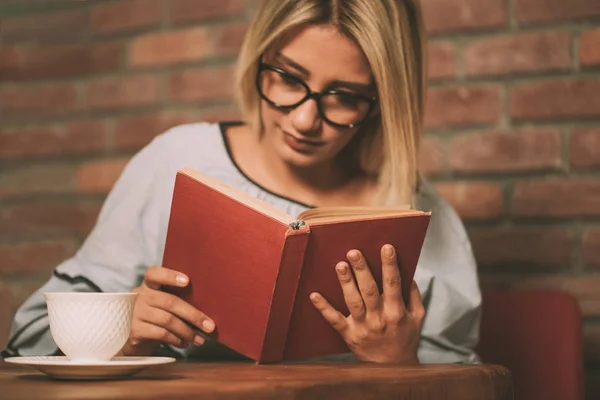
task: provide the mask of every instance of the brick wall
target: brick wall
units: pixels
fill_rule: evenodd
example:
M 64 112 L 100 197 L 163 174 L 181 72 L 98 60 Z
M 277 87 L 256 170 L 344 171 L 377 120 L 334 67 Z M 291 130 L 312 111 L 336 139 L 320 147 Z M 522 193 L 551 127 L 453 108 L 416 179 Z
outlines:
M 585 349 L 590 398 L 600 394 L 600 330 L 600 99 L 600 2 L 596 0 L 423 0 L 430 35 L 431 87 L 428 98 L 427 133 L 423 148 L 423 169 L 456 208 L 468 226 L 484 282 L 503 282 L 515 286 L 548 286 L 566 289 L 578 296 L 585 318 Z M 202 0 L 158 0 L 14 1 L 0 5 L 2 19 L 0 41 L 0 297 L 0 344 L 5 341 L 7 321 L 17 305 L 46 279 L 56 264 L 73 253 L 93 224 L 102 201 L 127 160 L 150 139 L 170 126 L 188 121 L 236 118 L 230 104 L 232 68 L 240 41 L 258 0 Z

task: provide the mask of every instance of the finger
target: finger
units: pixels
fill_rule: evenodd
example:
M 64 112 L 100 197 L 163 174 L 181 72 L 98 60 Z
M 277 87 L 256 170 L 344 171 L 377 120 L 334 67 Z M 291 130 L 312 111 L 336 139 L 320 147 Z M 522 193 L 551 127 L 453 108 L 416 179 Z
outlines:
M 425 314 L 425 310 L 419 288 L 414 279 L 411 286 L 410 298 L 408 307 L 408 311 L 413 315 L 422 319 Z
M 396 252 L 392 245 L 386 244 L 381 249 L 382 270 L 383 290 L 383 299 L 386 309 L 397 312 L 403 311 L 400 308 L 404 308 L 401 285 L 401 277 L 397 262 Z
M 202 344 L 204 340 L 201 335 L 197 334 L 193 329 L 175 315 L 161 309 L 153 307 L 147 307 L 144 313 L 140 315 L 140 320 L 166 329 L 183 341 L 187 343 L 193 343 L 197 345 Z
M 172 294 L 155 290 L 149 297 L 148 303 L 150 306 L 164 310 L 174 315 L 200 329 L 207 333 L 214 331 L 215 323 L 209 317 L 182 299 Z
M 317 293 L 313 293 L 309 296 L 314 305 L 320 312 L 325 319 L 331 324 L 334 329 L 341 333 L 345 331 L 347 327 L 347 322 L 345 317 L 328 303 L 327 300 Z
M 348 252 L 347 256 L 353 268 L 359 290 L 365 305 L 367 312 L 376 310 L 380 308 L 381 304 L 379 289 L 373 277 L 364 257 L 360 251 L 356 250 L 352 250 Z
M 339 262 L 336 266 L 336 271 L 342 290 L 344 297 L 344 299 L 351 316 L 356 320 L 361 320 L 365 318 L 366 314 L 366 309 L 363 300 L 348 266 L 347 262 Z
M 162 286 L 168 286 L 185 287 L 189 283 L 189 279 L 186 275 L 176 271 L 159 266 L 151 266 L 146 272 L 144 278 L 144 284 L 149 288 L 157 290 Z
M 133 346 L 136 346 L 146 340 L 152 340 L 182 348 L 187 346 L 186 345 L 185 341 L 175 335 L 166 329 L 156 325 L 141 321 L 138 321 L 132 328 L 130 339 Z

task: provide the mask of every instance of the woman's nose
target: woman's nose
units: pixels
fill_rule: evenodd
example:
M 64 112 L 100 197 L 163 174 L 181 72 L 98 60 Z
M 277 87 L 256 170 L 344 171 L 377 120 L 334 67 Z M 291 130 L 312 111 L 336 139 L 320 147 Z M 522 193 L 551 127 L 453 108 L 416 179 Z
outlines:
M 318 131 L 321 123 L 321 118 L 318 111 L 317 101 L 314 99 L 309 99 L 294 109 L 288 114 L 293 126 L 298 132 L 310 134 L 312 132 Z

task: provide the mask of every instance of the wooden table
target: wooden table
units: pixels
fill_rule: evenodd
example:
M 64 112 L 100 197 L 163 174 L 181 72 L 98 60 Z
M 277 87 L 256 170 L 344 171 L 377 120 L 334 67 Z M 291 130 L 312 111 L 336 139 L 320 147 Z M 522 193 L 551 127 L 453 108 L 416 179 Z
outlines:
M 313 364 L 259 365 L 244 363 L 215 363 L 181 362 L 148 369 L 126 380 L 106 381 L 55 381 L 29 367 L 12 365 L 0 361 L 0 399 L 14 400 L 29 399 L 47 400 L 134 399 L 270 399 L 285 400 L 320 399 L 367 400 L 371 399 L 434 400 L 513 400 L 513 391 L 510 373 L 503 367 L 491 365 L 432 365 L 413 367 L 402 367 L 385 365 L 324 363 Z

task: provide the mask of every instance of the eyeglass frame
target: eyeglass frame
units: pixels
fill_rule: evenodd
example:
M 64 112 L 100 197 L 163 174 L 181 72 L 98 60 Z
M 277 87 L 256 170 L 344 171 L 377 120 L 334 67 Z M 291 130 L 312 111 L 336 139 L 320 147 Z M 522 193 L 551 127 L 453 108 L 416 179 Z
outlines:
M 365 122 L 369 117 L 378 99 L 374 96 L 370 97 L 363 94 L 334 89 L 317 92 L 312 91 L 306 82 L 290 73 L 282 69 L 259 60 L 256 78 L 256 86 L 259 96 L 273 107 L 280 110 L 290 111 L 298 107 L 310 99 L 314 99 L 317 104 L 317 108 L 320 118 L 327 123 L 335 127 L 342 128 L 353 128 Z M 354 97 L 366 101 L 369 106 L 364 118 L 356 123 L 348 124 L 338 124 L 328 119 L 325 115 L 321 102 L 321 98 L 327 95 L 335 95 L 342 94 L 345 96 Z M 265 70 L 271 70 L 299 84 L 305 89 L 307 94 L 300 100 L 294 104 L 287 106 L 281 105 L 272 101 L 262 92 L 260 79 L 261 73 Z

